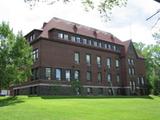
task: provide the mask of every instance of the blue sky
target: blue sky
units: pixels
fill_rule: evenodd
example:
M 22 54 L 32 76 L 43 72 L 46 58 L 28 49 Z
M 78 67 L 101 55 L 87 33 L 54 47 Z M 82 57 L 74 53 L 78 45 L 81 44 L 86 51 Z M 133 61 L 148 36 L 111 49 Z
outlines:
M 101 18 L 98 12 L 94 10 L 95 11 L 86 12 L 84 11 L 84 7 L 77 1 L 65 5 L 61 2 L 51 5 L 38 4 L 37 6 L 32 9 L 30 9 L 29 5 L 24 3 L 23 0 L 0 0 L 0 22 L 3 21 L 8 21 L 11 27 L 14 28 L 14 32 L 16 33 L 18 31 L 22 30 L 23 33 L 26 34 L 33 29 L 38 28 L 36 29 L 41 28 L 43 22 L 47 22 L 48 21 L 53 17 L 57 17 L 82 24 L 88 26 L 89 26 L 109 32 L 113 34 L 121 40 L 124 41 L 130 39 L 131 39 L 136 42 L 140 42 L 140 41 L 147 44 L 151 44 L 155 42 L 154 41 L 152 37 L 152 33 L 156 30 L 159 24 L 153 29 L 152 28 L 153 25 L 160 14 L 156 16 L 148 21 L 145 20 L 154 13 L 159 9 L 160 9 L 160 4 L 159 4 L 153 0 L 128 0 L 128 3 L 126 7 L 120 8 L 117 7 L 113 9 L 113 12 L 111 16 L 111 21 L 110 21 L 106 23 L 103 18 Z

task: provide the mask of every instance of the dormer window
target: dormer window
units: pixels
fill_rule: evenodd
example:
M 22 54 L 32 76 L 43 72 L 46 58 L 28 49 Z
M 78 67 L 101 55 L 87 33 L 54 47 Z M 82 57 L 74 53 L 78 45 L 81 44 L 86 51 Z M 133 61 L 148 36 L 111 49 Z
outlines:
M 94 46 L 97 47 L 97 41 L 94 41 Z
M 64 40 L 68 40 L 69 36 L 68 38 L 68 34 L 64 34 Z
M 107 48 L 107 44 L 104 44 L 104 48 Z
M 102 46 L 102 43 L 100 41 L 98 45 L 101 49 Z
M 88 40 L 88 45 L 92 45 L 92 41 L 90 40 Z
M 83 40 L 83 44 L 87 44 L 87 39 L 84 38 Z
M 59 39 L 63 39 L 63 33 L 58 33 L 58 37 Z
M 76 42 L 78 43 L 82 42 L 81 41 L 80 37 L 76 37 Z
M 108 49 L 111 49 L 111 45 L 109 43 L 108 45 Z
M 75 36 L 71 36 L 71 41 L 74 42 L 75 42 Z

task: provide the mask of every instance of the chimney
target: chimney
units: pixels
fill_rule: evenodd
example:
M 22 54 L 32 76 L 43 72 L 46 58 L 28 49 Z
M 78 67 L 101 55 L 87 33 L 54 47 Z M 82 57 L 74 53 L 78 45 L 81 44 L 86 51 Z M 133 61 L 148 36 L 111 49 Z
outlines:
M 48 23 L 44 22 L 42 28 L 43 29 L 46 25 Z

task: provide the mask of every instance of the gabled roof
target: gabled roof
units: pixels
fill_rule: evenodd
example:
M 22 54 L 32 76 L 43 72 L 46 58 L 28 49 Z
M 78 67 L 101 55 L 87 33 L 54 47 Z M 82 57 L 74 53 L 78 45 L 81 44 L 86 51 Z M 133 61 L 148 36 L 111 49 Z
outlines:
M 129 47 L 132 43 L 133 47 L 133 48 L 137 57 L 137 58 L 141 59 L 145 59 L 144 58 L 143 56 L 138 54 L 132 42 L 132 40 L 126 40 L 128 41 L 124 41 L 123 44 L 125 47 L 125 54 L 127 54 Z
M 70 33 L 75 33 L 75 28 L 77 29 L 76 32 L 76 34 L 78 34 L 90 37 L 95 38 L 95 34 L 96 34 L 96 38 L 102 40 L 118 44 L 122 45 L 122 41 L 117 38 L 111 34 L 107 32 L 106 32 L 93 28 L 82 25 L 76 23 L 61 19 L 57 18 L 53 17 L 55 18 L 52 18 L 49 22 L 44 24 L 42 28 L 43 30 L 43 31 L 40 36 L 40 37 L 47 38 L 48 38 L 48 31 L 50 31 L 52 29 L 59 29 L 65 31 L 72 32 Z

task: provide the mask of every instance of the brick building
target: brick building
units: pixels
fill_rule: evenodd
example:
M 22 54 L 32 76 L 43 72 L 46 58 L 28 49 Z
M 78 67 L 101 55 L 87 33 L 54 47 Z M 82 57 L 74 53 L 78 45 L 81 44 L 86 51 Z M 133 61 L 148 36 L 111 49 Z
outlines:
M 148 94 L 147 84 L 147 80 L 145 78 L 145 73 L 144 58 L 139 56 L 136 51 L 131 40 L 123 42 L 111 34 L 97 29 L 92 28 L 82 25 L 57 18 L 52 18 L 48 23 L 44 23 L 42 29 L 35 29 L 30 32 L 25 36 L 28 41 L 33 48 L 33 54 L 34 64 L 32 70 L 32 77 L 26 82 L 20 85 L 16 85 L 12 87 L 12 93 L 16 95 L 22 94 L 53 95 L 74 95 L 72 94 L 80 95 L 78 94 L 85 95 L 144 95 Z M 72 87 L 76 84 L 80 87 Z

